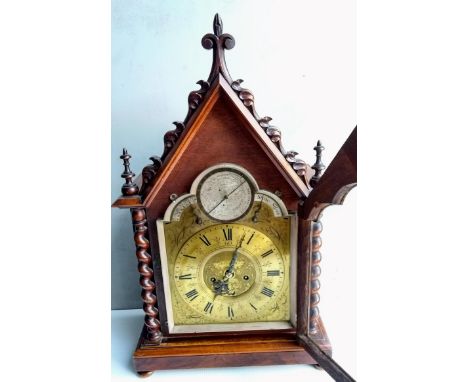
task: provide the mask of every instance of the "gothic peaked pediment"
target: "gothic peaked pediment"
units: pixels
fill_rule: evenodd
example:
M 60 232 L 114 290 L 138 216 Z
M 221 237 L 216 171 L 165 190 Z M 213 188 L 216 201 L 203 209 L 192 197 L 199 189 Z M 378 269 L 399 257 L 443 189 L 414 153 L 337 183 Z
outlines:
M 202 47 L 213 50 L 213 62 L 207 81 L 201 80 L 197 82 L 201 89 L 191 91 L 188 97 L 188 112 L 183 122 L 174 122 L 175 128 L 167 132 L 164 137 L 164 149 L 161 156 L 154 156 L 150 158 L 153 163 L 145 167 L 142 172 L 140 194 L 146 205 L 150 203 L 153 197 L 157 180 L 163 173 L 168 164 L 170 158 L 180 144 L 181 139 L 187 135 L 186 130 L 192 130 L 192 126 L 200 123 L 200 118 L 204 119 L 212 104 L 211 98 L 215 97 L 218 101 L 220 92 L 224 94 L 222 98 L 230 99 L 237 109 L 237 114 L 241 114 L 248 123 L 244 125 L 259 136 L 255 137 L 262 149 L 270 151 L 269 156 L 292 187 L 301 198 L 307 196 L 312 189 L 314 169 L 304 161 L 297 157 L 298 153 L 284 148 L 281 131 L 270 123 L 272 118 L 268 116 L 260 117 L 255 108 L 254 95 L 250 90 L 242 87 L 243 79 L 232 80 L 226 65 L 224 53 L 224 49 L 232 49 L 235 45 L 235 41 L 232 35 L 224 33 L 221 18 L 215 14 L 213 25 L 213 33 L 208 33 L 202 39 Z M 212 140 L 221 140 L 226 141 L 225 137 L 213 135 Z M 253 161 L 256 153 L 251 153 Z
M 125 148 L 120 157 L 124 164 L 122 194 L 114 203 L 114 207 L 130 209 L 145 317 L 143 330 L 133 357 L 135 369 L 141 376 L 148 376 L 155 370 L 185 367 L 204 367 L 306 363 L 321 366 L 335 380 L 350 382 L 355 381 L 331 357 L 331 345 L 320 315 L 319 304 L 321 245 L 321 212 L 330 205 L 342 204 L 346 195 L 357 183 L 357 127 L 351 134 L 326 171 L 321 159 L 323 148 L 319 140 L 314 148 L 317 158 L 312 166 L 297 157 L 297 152 L 285 150 L 280 130 L 271 124 L 272 118 L 257 114 L 253 92 L 244 87 L 241 79 L 233 80 L 226 66 L 224 52 L 235 47 L 234 36 L 224 33 L 221 18 L 215 14 L 212 33 L 206 34 L 201 40 L 203 48 L 214 51 L 209 78 L 197 82 L 200 88 L 189 93 L 187 115 L 164 135 L 164 147 L 161 156 L 154 156 L 136 180 L 130 166 L 130 156 Z

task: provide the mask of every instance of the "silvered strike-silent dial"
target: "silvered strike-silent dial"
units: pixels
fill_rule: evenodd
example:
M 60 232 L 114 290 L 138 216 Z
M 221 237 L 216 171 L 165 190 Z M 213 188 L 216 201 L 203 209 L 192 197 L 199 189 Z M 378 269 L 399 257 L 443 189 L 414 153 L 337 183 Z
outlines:
M 215 169 L 204 176 L 197 188 L 197 198 L 204 213 L 214 220 L 224 222 L 231 222 L 239 219 L 247 213 L 253 204 L 254 198 L 254 189 L 252 183 L 244 173 L 235 168 L 225 167 Z

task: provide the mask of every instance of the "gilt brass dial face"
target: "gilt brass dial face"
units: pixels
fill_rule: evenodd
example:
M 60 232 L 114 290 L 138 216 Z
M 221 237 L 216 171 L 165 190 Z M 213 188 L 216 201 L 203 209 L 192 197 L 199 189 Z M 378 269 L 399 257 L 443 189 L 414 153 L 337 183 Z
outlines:
M 197 197 L 204 213 L 214 220 L 222 222 L 229 222 L 240 219 L 248 212 L 252 205 L 254 198 L 254 192 L 252 184 L 246 175 L 242 172 L 234 168 L 225 167 L 216 169 L 207 174 L 201 181 L 197 189 Z
M 289 213 L 284 204 L 275 194 L 259 188 L 253 176 L 240 166 L 229 163 L 223 163 L 209 168 L 199 174 L 191 186 L 190 193 L 177 198 L 167 210 L 163 220 L 158 220 L 158 236 L 161 254 L 161 269 L 163 276 L 167 321 L 163 322 L 169 333 L 219 332 L 259 330 L 279 330 L 293 328 L 296 322 L 296 236 L 297 228 L 295 216 Z
M 177 301 L 186 306 L 185 312 L 190 314 L 179 314 L 178 324 L 193 323 L 193 319 L 206 323 L 226 323 L 289 320 L 289 259 L 283 247 L 279 248 L 269 236 L 253 227 L 240 224 L 216 224 L 197 232 L 184 243 L 176 255 L 172 275 L 177 295 Z

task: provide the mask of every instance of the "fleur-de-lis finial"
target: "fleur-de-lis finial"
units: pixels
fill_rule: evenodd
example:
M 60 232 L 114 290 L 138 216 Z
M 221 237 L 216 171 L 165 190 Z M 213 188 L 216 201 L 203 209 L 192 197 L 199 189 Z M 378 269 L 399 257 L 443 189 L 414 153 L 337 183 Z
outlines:
M 123 161 L 124 169 L 123 174 L 122 172 L 121 177 L 125 179 L 125 182 L 121 189 L 123 196 L 129 196 L 137 194 L 139 190 L 138 186 L 133 182 L 133 178 L 135 175 L 130 168 L 130 162 L 131 154 L 130 156 L 125 148 L 123 148 L 123 152 L 120 157 Z
M 323 164 L 321 159 L 322 157 L 322 152 L 325 148 L 318 139 L 317 144 L 314 148 L 316 152 L 316 160 L 313 166 L 311 168 L 315 170 L 315 174 L 312 177 L 310 181 L 310 185 L 313 187 L 316 185 L 320 178 L 324 169 L 325 169 L 325 165 Z
M 224 50 L 232 49 L 235 45 L 235 40 L 233 36 L 229 34 L 223 33 L 223 25 L 220 15 L 216 14 L 213 21 L 213 33 L 206 34 L 202 39 L 202 46 L 206 49 L 213 50 L 213 61 L 211 70 L 207 82 L 208 84 L 212 84 L 217 75 L 221 73 L 229 84 L 232 84 L 232 79 L 227 69 L 224 54 Z

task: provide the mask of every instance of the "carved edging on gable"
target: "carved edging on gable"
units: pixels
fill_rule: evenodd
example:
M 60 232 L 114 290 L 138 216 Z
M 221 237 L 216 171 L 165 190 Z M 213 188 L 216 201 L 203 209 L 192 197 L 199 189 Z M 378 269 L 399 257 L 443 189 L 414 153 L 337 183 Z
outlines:
M 140 192 L 144 197 L 153 184 L 166 158 L 174 147 L 190 120 L 202 103 L 210 89 L 216 81 L 217 76 L 222 75 L 236 94 L 283 156 L 304 183 L 308 189 L 312 189 L 312 183 L 313 171 L 312 167 L 303 160 L 297 157 L 298 153 L 292 150 L 288 151 L 283 148 L 281 131 L 277 127 L 270 124 L 272 118 L 268 116 L 260 117 L 255 109 L 253 93 L 248 89 L 241 87 L 243 79 L 238 79 L 233 81 L 227 68 L 225 60 L 224 49 L 232 49 L 235 45 L 235 40 L 233 36 L 229 34 L 223 34 L 223 26 L 221 18 L 216 13 L 213 23 L 213 29 L 214 33 L 209 33 L 202 37 L 202 46 L 206 49 L 213 49 L 213 60 L 211 70 L 207 81 L 201 80 L 197 82 L 200 88 L 189 93 L 188 100 L 188 112 L 183 122 L 173 122 L 176 128 L 167 132 L 164 136 L 164 150 L 161 157 L 153 156 L 149 159 L 154 163 L 144 167 L 142 174 L 142 186 Z

